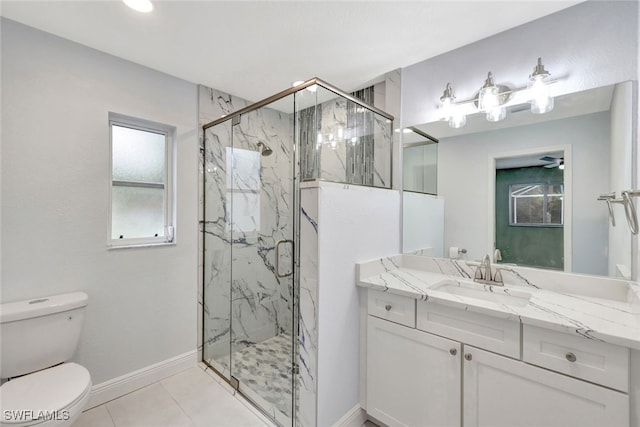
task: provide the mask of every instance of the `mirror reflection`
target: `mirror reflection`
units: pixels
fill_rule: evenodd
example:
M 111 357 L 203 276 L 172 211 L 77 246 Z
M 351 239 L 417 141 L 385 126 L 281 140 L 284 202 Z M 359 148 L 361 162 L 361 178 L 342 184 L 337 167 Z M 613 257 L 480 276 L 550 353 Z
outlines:
M 403 190 L 408 191 L 436 195 L 437 191 L 437 139 L 431 137 L 415 128 L 408 128 L 404 131 L 403 142 Z
M 405 190 L 412 191 L 436 168 L 437 172 L 422 188 L 436 187 L 437 201 L 443 205 L 442 223 L 432 222 L 429 228 L 442 230 L 442 239 L 426 236 L 417 224 L 426 216 L 433 220 L 433 195 L 428 207 L 414 201 L 404 206 L 405 252 L 415 251 L 421 247 L 432 247 L 434 256 L 461 257 L 465 259 L 481 259 L 486 253 L 499 262 L 580 273 L 631 278 L 631 234 L 626 224 L 623 205 L 612 206 L 618 223 L 612 226 L 606 202 L 597 199 L 602 195 L 632 188 L 633 81 L 556 97 L 554 111 L 543 115 L 531 113 L 529 106 L 509 106 L 506 119 L 497 123 L 486 121 L 483 115 L 468 116 L 466 127 L 452 129 L 445 120 L 413 126 L 417 131 L 438 140 L 435 165 L 426 165 L 420 174 L 410 146 L 404 149 L 404 173 Z M 406 236 L 419 233 L 408 242 Z

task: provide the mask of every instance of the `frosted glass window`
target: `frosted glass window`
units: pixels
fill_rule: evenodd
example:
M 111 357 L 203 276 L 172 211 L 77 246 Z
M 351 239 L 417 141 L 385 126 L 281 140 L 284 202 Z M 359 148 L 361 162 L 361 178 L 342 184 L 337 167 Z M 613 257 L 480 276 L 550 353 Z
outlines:
M 165 125 L 110 113 L 111 152 L 111 210 L 109 238 L 109 244 L 116 247 L 123 246 L 172 242 L 174 233 L 172 218 L 173 207 L 171 166 L 172 156 L 172 144 L 175 128 Z
M 164 191 L 160 188 L 130 187 L 123 186 L 114 186 L 112 190 L 113 238 L 118 239 L 125 236 L 129 238 L 142 238 L 151 236 L 156 237 L 161 236 L 164 232 Z
M 166 135 L 114 125 L 112 129 L 113 169 L 113 179 L 117 180 L 162 183 L 164 179 L 165 169 L 165 145 Z

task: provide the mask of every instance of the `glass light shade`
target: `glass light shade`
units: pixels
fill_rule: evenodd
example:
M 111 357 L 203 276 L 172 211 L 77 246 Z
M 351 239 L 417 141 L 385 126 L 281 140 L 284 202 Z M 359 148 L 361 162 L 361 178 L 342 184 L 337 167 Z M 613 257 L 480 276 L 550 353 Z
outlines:
M 554 107 L 554 98 L 550 96 L 548 86 L 540 79 L 535 79 L 530 87 L 532 97 L 531 104 L 531 112 L 535 114 L 543 114 L 552 111 Z
M 486 117 L 487 121 L 493 122 L 497 122 L 503 120 L 506 116 L 506 109 L 504 108 L 498 107 L 492 109 L 486 113 Z
M 454 104 L 454 98 L 452 88 L 450 83 L 448 83 L 440 99 L 442 103 L 442 108 L 441 106 L 442 114 L 442 118 L 445 120 L 449 120 L 453 112 Z
M 478 96 L 478 109 L 483 112 L 488 112 L 494 109 L 500 105 L 499 96 L 499 88 L 496 86 L 488 86 L 480 89 Z
M 450 98 L 444 98 L 442 101 L 442 105 L 441 109 L 442 113 L 442 118 L 446 120 L 450 119 L 452 115 L 452 99 Z
M 451 116 L 450 115 L 448 123 L 450 127 L 456 129 L 461 128 L 466 125 L 466 115 L 462 114 L 455 114 Z

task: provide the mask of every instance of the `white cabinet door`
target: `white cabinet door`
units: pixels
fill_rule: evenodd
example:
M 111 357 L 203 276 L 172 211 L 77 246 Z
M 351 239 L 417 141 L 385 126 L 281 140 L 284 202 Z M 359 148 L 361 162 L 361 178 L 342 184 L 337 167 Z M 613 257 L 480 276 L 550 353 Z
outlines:
M 459 343 L 374 317 L 368 315 L 367 336 L 367 413 L 391 427 L 398 426 L 424 427 L 431 426 L 460 426 L 461 370 L 460 355 L 462 345 Z
M 629 404 L 628 395 L 504 357 L 468 346 L 464 346 L 463 375 L 464 375 L 463 414 L 465 427 L 525 427 L 629 427 Z

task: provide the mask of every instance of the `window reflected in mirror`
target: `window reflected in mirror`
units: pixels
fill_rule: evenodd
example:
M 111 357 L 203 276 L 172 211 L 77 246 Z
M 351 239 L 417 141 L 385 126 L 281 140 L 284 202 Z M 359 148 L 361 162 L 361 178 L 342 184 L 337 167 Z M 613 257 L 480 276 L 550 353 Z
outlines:
M 563 226 L 563 198 L 564 194 L 563 185 L 559 184 L 518 184 L 509 186 L 510 226 Z

